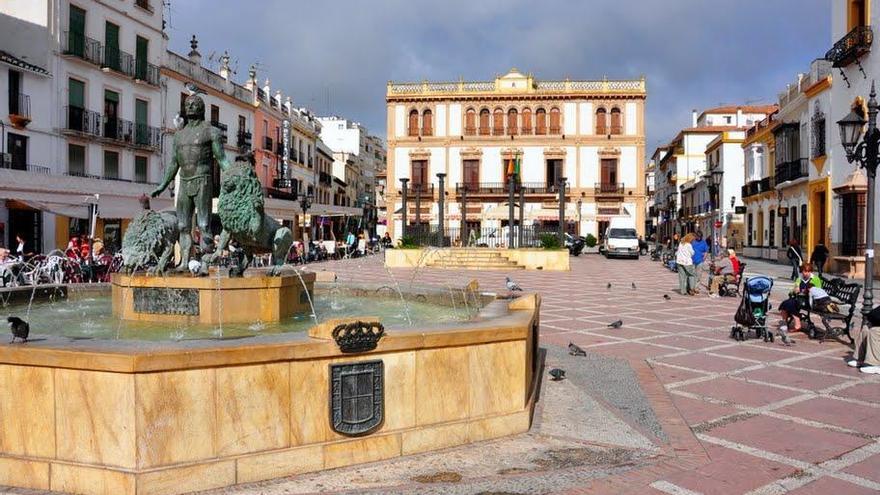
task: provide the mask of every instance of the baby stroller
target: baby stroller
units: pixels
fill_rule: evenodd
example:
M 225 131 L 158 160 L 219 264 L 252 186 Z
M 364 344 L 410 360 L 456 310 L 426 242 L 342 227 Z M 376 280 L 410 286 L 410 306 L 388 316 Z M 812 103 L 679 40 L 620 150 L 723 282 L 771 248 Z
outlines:
M 765 342 L 774 342 L 774 335 L 767 327 L 768 312 L 771 308 L 769 298 L 774 281 L 768 277 L 761 275 L 745 279 L 744 287 L 741 301 L 734 318 L 737 325 L 731 327 L 730 337 L 743 342 L 750 330 L 755 330 L 755 338 L 763 338 Z

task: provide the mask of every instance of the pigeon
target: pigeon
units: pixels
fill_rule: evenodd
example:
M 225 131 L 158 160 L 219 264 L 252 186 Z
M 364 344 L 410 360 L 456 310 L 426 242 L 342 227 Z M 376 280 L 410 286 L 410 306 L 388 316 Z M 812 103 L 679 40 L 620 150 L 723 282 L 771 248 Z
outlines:
M 554 368 L 549 371 L 549 373 L 552 377 L 552 381 L 559 381 L 565 379 L 565 371 L 561 369 L 557 368 Z
M 663 297 L 666 300 L 670 300 L 671 298 L 668 294 L 664 294 Z
M 612 287 L 612 283 L 609 282 L 607 285 L 607 289 L 609 289 L 609 291 Z
M 22 339 L 22 342 L 26 342 L 29 334 L 29 324 L 18 317 L 10 316 L 7 319 L 9 327 L 13 337 L 10 343 L 14 343 L 16 338 Z
M 570 355 L 577 356 L 586 356 L 586 352 L 581 348 L 577 345 L 571 342 L 570 342 L 568 346 L 569 352 Z
M 637 290 L 635 289 L 637 288 L 635 282 L 631 282 L 633 283 L 631 285 L 633 290 Z
M 620 328 L 623 324 L 622 320 L 618 320 L 616 321 L 611 323 L 607 325 L 607 327 L 614 328 Z
M 189 261 L 187 266 L 189 271 L 190 271 L 193 276 L 198 276 L 201 269 L 201 264 L 202 263 L 197 260 L 194 259 Z
M 191 82 L 186 82 L 184 86 L 190 96 L 198 94 L 206 94 L 206 92 Z
M 506 277 L 506 286 L 509 291 L 522 291 L 522 289 L 517 283 L 513 281 L 508 277 Z

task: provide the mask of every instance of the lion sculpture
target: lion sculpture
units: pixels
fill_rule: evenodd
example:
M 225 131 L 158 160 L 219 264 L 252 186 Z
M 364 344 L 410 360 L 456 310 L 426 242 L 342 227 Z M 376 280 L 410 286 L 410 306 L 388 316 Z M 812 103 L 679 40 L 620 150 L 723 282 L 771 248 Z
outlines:
M 218 199 L 218 214 L 222 227 L 219 241 L 215 251 L 204 260 L 211 263 L 227 246 L 230 240 L 234 240 L 242 251 L 243 256 L 240 269 L 245 270 L 251 262 L 254 254 L 271 252 L 273 267 L 270 273 L 275 275 L 284 263 L 293 239 L 291 230 L 265 214 L 263 192 L 261 184 L 252 166 L 253 154 L 239 157 L 223 174 Z
M 132 220 L 123 237 L 122 244 L 123 269 L 127 274 L 148 266 L 147 272 L 152 273 L 162 274 L 173 259 L 174 247 L 178 240 L 179 234 L 176 211 L 165 211 L 159 212 L 145 208 L 137 217 Z

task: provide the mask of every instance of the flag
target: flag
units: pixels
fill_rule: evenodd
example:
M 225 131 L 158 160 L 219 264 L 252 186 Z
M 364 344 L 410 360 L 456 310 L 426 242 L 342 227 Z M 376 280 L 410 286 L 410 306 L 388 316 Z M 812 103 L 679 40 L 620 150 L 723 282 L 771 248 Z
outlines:
M 521 177 L 520 164 L 520 158 L 518 154 L 515 160 L 514 173 L 515 173 L 517 177 Z
M 507 172 L 507 176 L 512 176 L 515 172 L 514 165 L 514 161 L 513 159 L 509 159 L 508 163 Z

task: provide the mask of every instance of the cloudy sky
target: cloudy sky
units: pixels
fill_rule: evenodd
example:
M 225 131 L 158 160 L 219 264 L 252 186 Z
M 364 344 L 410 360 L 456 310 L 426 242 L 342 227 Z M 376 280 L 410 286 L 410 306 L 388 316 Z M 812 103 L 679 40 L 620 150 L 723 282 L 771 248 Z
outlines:
M 243 80 L 251 63 L 259 64 L 261 81 L 268 76 L 273 86 L 293 96 L 296 105 L 310 107 L 319 114 L 336 114 L 362 122 L 375 134 L 385 136 L 385 90 L 387 81 L 454 80 L 488 80 L 514 66 L 541 79 L 635 78 L 645 75 L 648 84 L 647 153 L 690 123 L 690 110 L 723 104 L 773 102 L 778 92 L 831 46 L 829 0 L 738 0 L 731 2 L 712 0 L 334 0 L 330 1 L 270 0 L 171 0 L 168 13 L 171 50 L 188 53 L 191 34 L 198 35 L 203 60 L 227 50 L 238 65 L 237 80 Z

